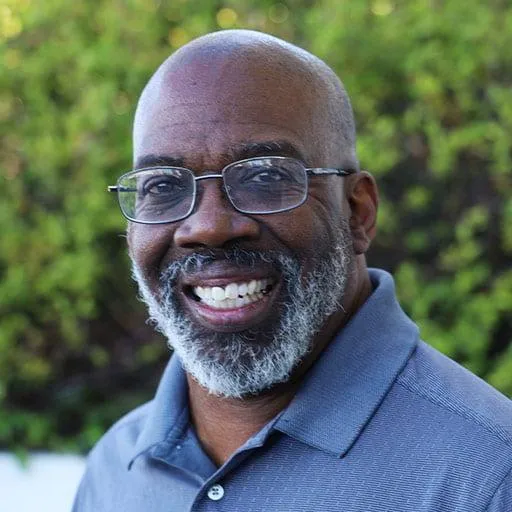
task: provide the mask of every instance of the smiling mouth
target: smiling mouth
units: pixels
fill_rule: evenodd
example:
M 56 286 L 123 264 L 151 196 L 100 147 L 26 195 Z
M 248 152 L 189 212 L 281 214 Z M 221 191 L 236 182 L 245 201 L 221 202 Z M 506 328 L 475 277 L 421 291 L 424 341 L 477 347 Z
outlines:
M 190 288 L 191 296 L 195 301 L 212 309 L 219 310 L 226 310 L 240 308 L 256 303 L 271 293 L 275 285 L 275 280 L 268 278 L 264 279 L 255 279 L 245 282 L 232 282 L 224 286 L 196 286 Z

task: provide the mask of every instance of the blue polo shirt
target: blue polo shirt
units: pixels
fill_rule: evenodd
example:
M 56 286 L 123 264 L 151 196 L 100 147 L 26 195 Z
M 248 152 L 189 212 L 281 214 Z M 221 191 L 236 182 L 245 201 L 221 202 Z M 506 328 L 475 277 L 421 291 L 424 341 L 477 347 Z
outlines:
M 512 402 L 469 372 L 421 341 L 415 324 L 402 311 L 396 299 L 392 277 L 383 271 L 371 270 L 374 292 L 315 362 L 290 405 L 231 456 L 225 464 L 217 468 L 202 449 L 189 420 L 187 384 L 179 359 L 173 356 L 163 376 L 154 400 L 130 413 L 113 426 L 90 453 L 88 467 L 77 494 L 74 511 L 149 511 L 154 512 L 215 511 L 260 512 L 264 511 L 435 512 L 512 512 Z

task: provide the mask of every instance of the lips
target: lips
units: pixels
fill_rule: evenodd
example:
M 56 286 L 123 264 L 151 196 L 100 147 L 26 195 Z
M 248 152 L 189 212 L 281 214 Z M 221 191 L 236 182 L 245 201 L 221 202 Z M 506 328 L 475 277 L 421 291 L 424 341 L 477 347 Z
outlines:
M 262 279 L 254 280 L 242 282 L 243 283 L 232 282 L 224 286 L 197 286 L 193 287 L 193 292 L 199 300 L 199 301 L 213 309 L 231 309 L 251 304 L 256 302 L 272 291 L 273 285 L 273 280 L 269 279 Z
M 232 269 L 222 268 L 223 272 L 218 268 L 201 275 L 195 274 L 192 280 L 183 284 L 183 295 L 185 304 L 194 319 L 207 328 L 218 331 L 231 332 L 247 329 L 263 321 L 271 314 L 274 301 L 280 287 L 280 280 L 268 270 L 257 272 L 254 268 L 246 269 L 244 273 L 240 268 Z

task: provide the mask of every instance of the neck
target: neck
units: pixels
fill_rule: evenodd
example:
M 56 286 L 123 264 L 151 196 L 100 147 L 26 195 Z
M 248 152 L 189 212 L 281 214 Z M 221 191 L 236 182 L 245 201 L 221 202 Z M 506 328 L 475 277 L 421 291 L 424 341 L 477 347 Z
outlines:
M 251 437 L 259 431 L 288 405 L 296 391 L 296 386 L 290 383 L 281 385 L 269 392 L 252 397 L 238 398 L 229 398 L 212 395 L 188 375 L 189 389 L 189 403 L 191 419 L 203 448 L 216 465 L 220 466 L 241 446 Z

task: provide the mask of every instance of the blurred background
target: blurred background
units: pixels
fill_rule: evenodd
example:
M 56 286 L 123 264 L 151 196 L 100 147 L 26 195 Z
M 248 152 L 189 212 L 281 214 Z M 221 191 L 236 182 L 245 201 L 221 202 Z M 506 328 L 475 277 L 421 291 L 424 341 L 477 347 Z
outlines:
M 269 32 L 303 47 L 325 60 L 338 72 L 350 93 L 358 125 L 360 162 L 375 175 L 382 192 L 378 237 L 369 254 L 369 263 L 394 273 L 403 307 L 421 327 L 423 338 L 511 397 L 512 393 L 512 10 L 509 0 L 303 0 L 291 1 L 134 0 L 0 0 L 0 449 L 22 455 L 33 450 L 84 453 L 121 414 L 151 397 L 168 356 L 165 344 L 145 323 L 147 317 L 131 280 L 124 235 L 125 224 L 114 197 L 105 188 L 131 166 L 131 123 L 138 95 L 155 68 L 171 53 L 192 38 L 214 30 L 242 27 Z

